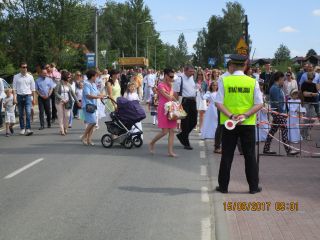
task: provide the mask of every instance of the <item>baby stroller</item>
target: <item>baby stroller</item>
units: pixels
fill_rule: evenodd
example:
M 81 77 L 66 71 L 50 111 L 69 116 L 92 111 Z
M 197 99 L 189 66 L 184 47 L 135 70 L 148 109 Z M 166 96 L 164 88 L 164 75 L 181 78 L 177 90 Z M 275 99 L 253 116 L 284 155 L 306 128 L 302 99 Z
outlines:
M 141 136 L 143 133 L 135 124 L 146 118 L 146 115 L 144 110 L 139 103 L 139 101 L 130 101 L 123 97 L 119 97 L 116 102 L 109 98 L 112 101 L 117 104 L 117 110 L 110 113 L 111 121 L 106 121 L 105 123 L 107 127 L 108 133 L 102 136 L 101 141 L 102 145 L 106 148 L 109 148 L 113 146 L 114 142 L 118 142 L 126 148 L 130 150 L 133 146 L 137 147 L 141 147 L 143 143 Z M 134 125 L 136 132 L 131 130 Z

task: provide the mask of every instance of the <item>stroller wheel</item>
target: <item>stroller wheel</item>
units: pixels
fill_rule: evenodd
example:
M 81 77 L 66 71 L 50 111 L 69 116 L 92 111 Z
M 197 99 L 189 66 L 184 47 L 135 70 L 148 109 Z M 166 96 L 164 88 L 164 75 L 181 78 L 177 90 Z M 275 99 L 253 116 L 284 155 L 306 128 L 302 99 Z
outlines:
M 124 147 L 127 149 L 131 149 L 133 147 L 133 143 L 131 138 L 126 138 L 123 143 Z
M 102 136 L 101 141 L 102 145 L 106 148 L 108 148 L 112 147 L 113 143 L 113 140 L 111 135 L 110 134 L 106 134 Z
M 138 148 L 142 146 L 143 142 L 142 138 L 140 137 L 142 136 L 135 136 L 132 140 L 134 146 Z

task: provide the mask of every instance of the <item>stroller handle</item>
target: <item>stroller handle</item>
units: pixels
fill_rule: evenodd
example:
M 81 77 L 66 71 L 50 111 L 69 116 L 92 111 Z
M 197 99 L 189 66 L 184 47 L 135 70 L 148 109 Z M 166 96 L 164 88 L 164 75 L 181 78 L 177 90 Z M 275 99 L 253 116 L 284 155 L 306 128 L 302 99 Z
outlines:
M 102 99 L 100 99 L 103 104 L 105 105 L 105 102 L 102 100 L 107 100 L 108 99 L 115 104 L 117 104 L 117 102 L 113 100 L 113 99 L 108 96 L 107 96 Z

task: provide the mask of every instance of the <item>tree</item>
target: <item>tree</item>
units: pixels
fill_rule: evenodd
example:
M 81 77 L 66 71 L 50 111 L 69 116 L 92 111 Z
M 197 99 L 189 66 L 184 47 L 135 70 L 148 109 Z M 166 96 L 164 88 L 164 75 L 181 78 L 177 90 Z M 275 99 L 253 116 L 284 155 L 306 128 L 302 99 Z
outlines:
M 274 59 L 275 63 L 276 64 L 280 64 L 285 62 L 289 62 L 290 60 L 290 51 L 288 47 L 283 44 L 282 43 L 275 53 L 275 57 L 274 55 L 275 61 Z
M 239 38 L 243 35 L 244 27 L 243 23 L 245 19 L 245 11 L 240 3 L 236 2 L 227 2 L 226 8 L 222 10 L 224 16 L 219 16 L 213 15 L 209 20 L 207 26 L 207 30 L 203 30 L 198 33 L 198 38 L 196 44 L 194 45 L 195 53 L 194 60 L 198 65 L 207 66 L 209 57 L 215 57 L 220 65 L 223 63 L 224 54 L 228 54 L 235 53 L 235 48 Z M 249 44 L 251 42 L 249 38 Z
M 306 57 L 308 57 L 312 56 L 317 55 L 316 51 L 313 49 L 311 49 L 307 52 Z
M 203 62 L 205 62 L 204 55 L 205 55 L 206 43 L 207 32 L 205 28 L 202 29 L 202 30 L 198 32 L 198 37 L 196 41 L 196 42 L 193 47 L 195 51 L 194 55 L 193 56 L 193 64 L 196 65 L 202 65 Z

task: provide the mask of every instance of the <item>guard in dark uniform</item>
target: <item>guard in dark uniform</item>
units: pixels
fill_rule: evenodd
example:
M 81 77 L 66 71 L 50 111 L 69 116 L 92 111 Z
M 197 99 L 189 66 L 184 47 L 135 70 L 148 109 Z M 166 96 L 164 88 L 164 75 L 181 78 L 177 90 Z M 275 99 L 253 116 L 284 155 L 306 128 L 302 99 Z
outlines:
M 227 194 L 229 184 L 231 167 L 238 139 L 240 138 L 241 143 L 245 160 L 245 170 L 246 176 L 249 186 L 249 192 L 252 194 L 259 192 L 262 190 L 259 186 L 258 167 L 255 155 L 255 136 L 256 114 L 263 106 L 263 102 L 262 95 L 259 89 L 259 85 L 256 80 L 245 75 L 243 71 L 244 70 L 247 57 L 245 56 L 235 54 L 230 56 L 231 62 L 235 70 L 232 75 L 226 77 L 221 81 L 219 83 L 219 88 L 216 100 L 216 105 L 220 113 L 220 124 L 224 125 L 227 120 L 231 119 L 235 121 L 242 120 L 233 130 L 227 130 L 223 125 L 222 142 L 222 153 L 218 179 L 219 185 L 216 190 Z

